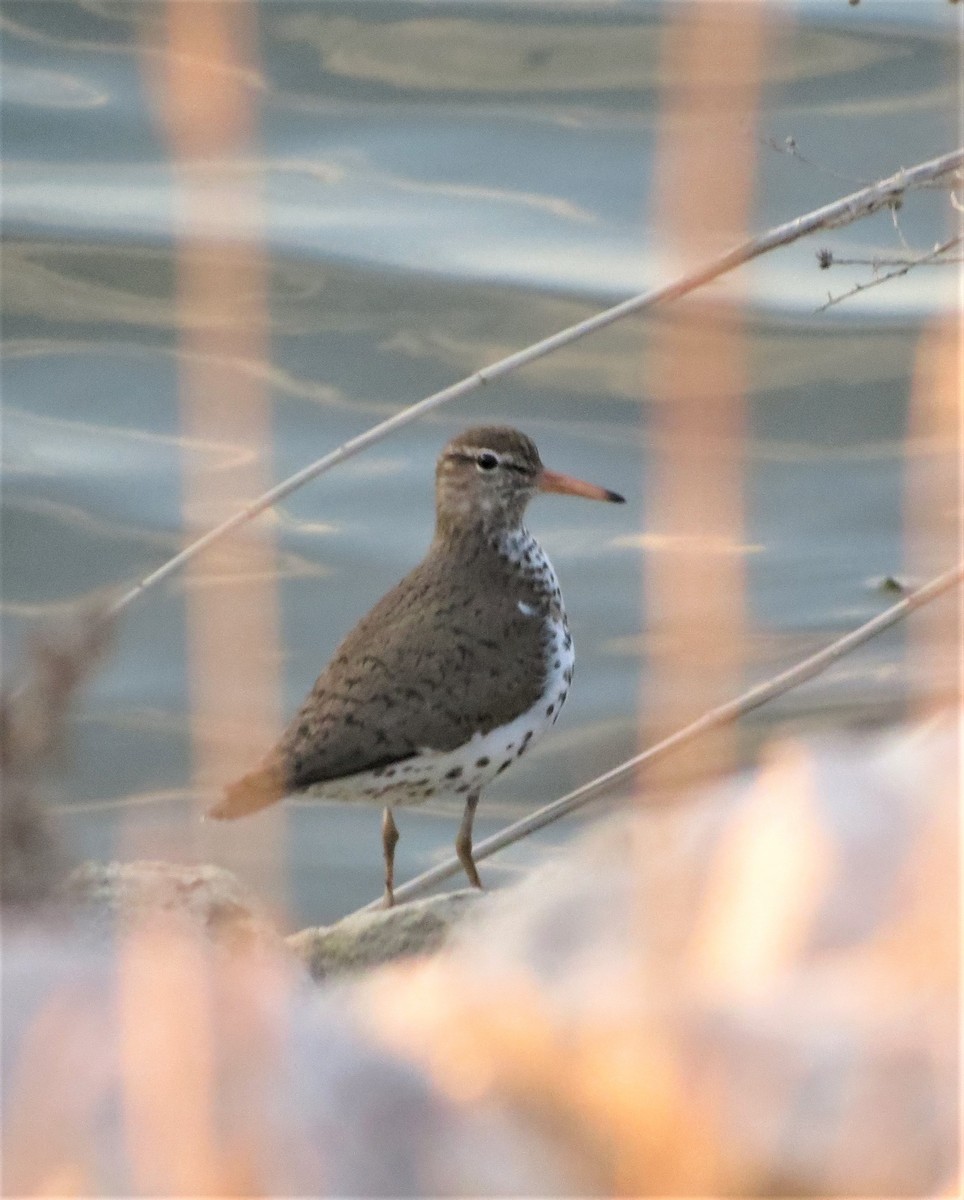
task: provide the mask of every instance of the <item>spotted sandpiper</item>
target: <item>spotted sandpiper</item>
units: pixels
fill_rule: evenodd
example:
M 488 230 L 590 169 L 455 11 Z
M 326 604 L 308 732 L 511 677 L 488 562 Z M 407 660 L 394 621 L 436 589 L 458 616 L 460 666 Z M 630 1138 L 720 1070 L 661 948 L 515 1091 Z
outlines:
M 533 440 L 510 427 L 470 428 L 444 446 L 436 467 L 436 532 L 425 559 L 366 615 L 344 640 L 282 736 L 258 768 L 230 786 L 208 815 L 234 819 L 306 789 L 325 799 L 385 802 L 382 826 L 386 906 L 393 904 L 394 852 L 399 837 L 391 805 L 423 802 L 438 792 L 465 795 L 465 809 L 456 840 L 456 852 L 472 886 L 482 887 L 472 853 L 472 824 L 482 788 L 524 754 L 557 719 L 571 683 L 574 653 L 559 585 L 549 559 L 524 524 L 525 507 L 536 492 L 556 492 L 621 504 L 622 495 L 544 468 Z

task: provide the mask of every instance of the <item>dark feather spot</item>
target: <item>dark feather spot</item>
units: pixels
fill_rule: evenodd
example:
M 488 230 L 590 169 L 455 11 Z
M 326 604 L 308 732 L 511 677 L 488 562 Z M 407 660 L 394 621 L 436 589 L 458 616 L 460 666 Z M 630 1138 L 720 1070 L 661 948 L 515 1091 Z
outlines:
M 555 711 L 555 704 L 550 704 L 546 711 L 546 716 L 552 716 Z
M 462 773 L 462 767 L 455 767 L 447 772 L 445 776 L 446 779 L 458 779 Z
M 458 786 L 455 790 L 457 794 L 463 794 L 469 792 L 471 789 L 471 784 L 465 783 Z
M 479 758 L 476 762 L 476 767 L 481 768 L 487 767 L 490 763 L 490 759 L 484 756 Z
M 498 767 L 497 774 L 501 773 L 507 769 L 511 764 L 511 760 L 506 760 Z

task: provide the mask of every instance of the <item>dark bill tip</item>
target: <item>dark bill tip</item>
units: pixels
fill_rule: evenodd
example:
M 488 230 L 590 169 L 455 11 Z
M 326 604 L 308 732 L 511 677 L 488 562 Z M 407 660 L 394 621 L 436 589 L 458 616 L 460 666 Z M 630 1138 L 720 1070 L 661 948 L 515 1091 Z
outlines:
M 599 501 L 618 503 L 625 503 L 624 498 L 619 494 L 612 491 L 570 476 L 542 468 L 537 477 L 536 484 L 537 489 L 544 492 L 572 495 Z

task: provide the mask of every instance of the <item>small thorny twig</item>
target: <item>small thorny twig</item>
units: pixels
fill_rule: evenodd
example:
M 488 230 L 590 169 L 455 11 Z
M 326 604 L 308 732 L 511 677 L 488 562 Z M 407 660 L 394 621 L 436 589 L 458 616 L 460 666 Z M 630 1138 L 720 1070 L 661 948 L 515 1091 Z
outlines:
M 941 256 L 960 245 L 964 238 L 956 236 L 934 247 L 926 253 L 907 259 L 898 269 L 892 270 L 867 282 L 857 284 L 847 292 L 834 296 L 829 293 L 827 302 L 813 311 L 815 315 L 821 313 L 844 300 L 906 274 L 915 267 L 948 261 Z M 818 260 L 821 269 L 825 269 L 840 260 L 834 260 L 828 251 L 819 251 Z
M 788 136 L 781 140 L 773 136 L 764 136 L 759 138 L 760 143 L 778 153 L 792 158 L 802 165 L 807 166 L 838 181 L 852 185 L 866 186 L 871 182 L 863 178 L 839 172 L 802 154 L 794 137 Z

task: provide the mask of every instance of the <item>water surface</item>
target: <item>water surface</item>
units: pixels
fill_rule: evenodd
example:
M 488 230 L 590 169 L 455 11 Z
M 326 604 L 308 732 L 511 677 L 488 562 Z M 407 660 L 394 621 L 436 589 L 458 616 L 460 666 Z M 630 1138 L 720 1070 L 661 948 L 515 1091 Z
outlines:
M 668 271 L 648 221 L 661 77 L 659 41 L 664 4 L 309 3 L 280 0 L 260 6 L 260 62 L 246 82 L 261 102 L 260 146 L 240 169 L 263 177 L 270 275 L 273 471 L 279 479 L 385 416 L 486 363 L 658 280 Z M 175 180 L 145 85 L 145 64 L 164 60 L 159 8 L 125 1 L 7 0 L 3 10 L 4 256 L 3 633 L 9 677 L 26 632 L 80 598 L 135 581 L 181 546 L 180 478 L 185 453 L 215 467 L 231 454 L 225 443 L 185 447 L 178 422 L 178 344 L 174 286 Z M 443 441 L 469 422 L 512 421 L 534 435 L 548 464 L 624 491 L 631 501 L 622 511 L 549 497 L 534 504 L 530 520 L 562 577 L 578 652 L 576 684 L 556 732 L 485 797 L 479 835 L 609 767 L 634 749 L 648 627 L 642 601 L 651 410 L 644 390 L 647 320 L 615 327 L 424 420 L 288 499 L 278 515 L 286 712 L 294 708 L 345 631 L 423 552 L 432 531 L 432 463 Z M 746 544 L 754 679 L 876 612 L 888 602 L 867 581 L 903 570 L 904 451 L 911 380 L 922 323 L 952 302 L 957 282 L 948 270 L 921 270 L 815 317 L 828 287 L 843 292 L 858 275 L 819 273 L 809 241 L 747 269 L 751 300 Z M 955 6 L 908 2 L 779 6 L 782 24 L 767 65 L 762 136 L 795 145 L 813 164 L 761 146 L 755 227 L 762 229 L 955 145 Z M 177 581 L 129 609 L 114 653 L 77 714 L 73 753 L 50 791 L 69 835 L 84 854 L 110 855 L 123 814 L 167 853 L 191 804 L 183 593 Z M 294 919 L 328 919 L 379 892 L 378 812 L 329 805 L 288 809 L 288 853 Z M 900 633 L 884 639 L 773 713 L 828 711 L 860 721 L 900 710 Z M 402 875 L 449 851 L 455 808 L 403 813 Z M 923 250 L 944 233 L 947 196 L 936 192 L 911 197 L 899 217 L 903 236 Z M 841 257 L 900 250 L 887 214 L 835 233 L 829 243 Z M 226 249 L 250 228 L 227 207 L 206 232 Z M 526 847 L 489 869 L 490 878 L 537 852 Z M 256 864 L 260 829 L 254 818 L 244 853 Z

